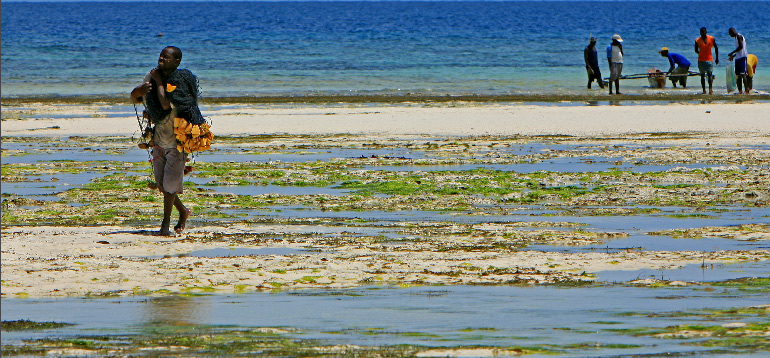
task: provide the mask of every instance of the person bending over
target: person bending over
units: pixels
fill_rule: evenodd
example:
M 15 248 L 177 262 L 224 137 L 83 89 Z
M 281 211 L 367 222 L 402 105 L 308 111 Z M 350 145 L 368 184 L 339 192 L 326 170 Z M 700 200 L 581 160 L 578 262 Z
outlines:
M 691 63 L 683 56 L 677 53 L 671 53 L 667 47 L 663 47 L 659 52 L 662 57 L 667 57 L 671 68 L 666 72 L 675 89 L 677 86 L 677 82 L 681 84 L 682 88 L 686 88 L 687 77 Z

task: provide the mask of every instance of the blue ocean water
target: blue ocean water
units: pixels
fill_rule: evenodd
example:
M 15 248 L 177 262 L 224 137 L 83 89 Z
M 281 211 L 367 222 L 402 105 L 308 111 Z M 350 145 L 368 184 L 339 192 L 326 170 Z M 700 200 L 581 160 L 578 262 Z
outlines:
M 724 89 L 724 65 L 735 44 L 726 31 L 733 26 L 746 36 L 748 50 L 760 59 L 754 87 L 768 92 L 770 86 L 770 42 L 770 1 L 655 1 L 626 1 L 407 2 L 54 2 L 50 3 L 2 2 L 2 97 L 93 95 L 112 97 L 126 95 L 156 63 L 157 55 L 165 45 L 176 45 L 184 51 L 183 65 L 200 76 L 204 96 L 298 96 L 312 94 L 539 94 L 587 94 L 582 51 L 590 35 L 597 36 L 601 68 L 605 77 L 609 74 L 602 52 L 615 32 L 623 36 L 625 56 L 624 74 L 644 73 L 651 67 L 667 68 L 669 63 L 656 52 L 664 45 L 696 62 L 697 57 L 692 48 L 700 26 L 706 26 L 719 44 L 721 64 L 715 71 L 718 88 Z M 651 91 L 645 79 L 621 81 L 625 93 Z M 690 89 L 699 90 L 699 79 L 690 77 Z

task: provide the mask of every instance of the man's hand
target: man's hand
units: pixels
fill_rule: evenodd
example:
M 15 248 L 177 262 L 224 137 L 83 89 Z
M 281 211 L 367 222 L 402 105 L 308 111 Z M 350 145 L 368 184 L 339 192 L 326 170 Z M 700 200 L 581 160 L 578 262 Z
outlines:
M 135 88 L 131 93 L 131 97 L 134 103 L 137 103 L 142 102 L 142 98 L 152 89 L 152 86 L 150 82 L 145 82 L 140 85 L 136 87 Z
M 149 82 L 143 82 L 139 87 L 139 92 L 141 96 L 143 96 L 147 94 L 152 88 L 152 84 Z
M 719 58 L 715 59 L 715 64 L 718 65 L 719 63 L 719 59 L 717 59 Z
M 155 68 L 150 71 L 151 78 L 157 83 L 162 83 L 161 71 L 160 71 L 156 68 Z

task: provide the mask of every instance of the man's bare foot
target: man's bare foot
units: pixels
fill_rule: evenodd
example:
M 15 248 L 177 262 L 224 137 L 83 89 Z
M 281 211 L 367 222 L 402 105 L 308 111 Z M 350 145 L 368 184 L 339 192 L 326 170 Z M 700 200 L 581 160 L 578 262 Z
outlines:
M 713 95 L 713 90 L 709 90 L 709 95 Z
M 158 231 L 153 233 L 153 235 L 158 236 L 175 236 L 167 229 L 162 229 Z
M 181 234 L 184 230 L 186 226 L 186 222 L 192 212 L 190 209 L 186 209 L 184 212 L 180 213 L 180 217 L 178 223 L 175 225 L 174 230 L 177 234 Z

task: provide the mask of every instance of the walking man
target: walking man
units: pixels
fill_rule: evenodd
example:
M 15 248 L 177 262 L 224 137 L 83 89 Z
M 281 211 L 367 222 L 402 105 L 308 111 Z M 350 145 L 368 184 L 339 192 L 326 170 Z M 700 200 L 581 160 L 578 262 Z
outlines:
M 158 234 L 164 236 L 171 236 L 170 221 L 172 209 L 175 207 L 179 213 L 179 219 L 173 230 L 177 233 L 182 233 L 191 212 L 181 201 L 179 197 L 183 189 L 183 179 L 187 153 L 179 150 L 174 127 L 176 117 L 193 118 L 202 117 L 197 106 L 197 78 L 188 70 L 177 70 L 182 58 L 182 51 L 176 47 L 170 46 L 163 49 L 158 59 L 158 66 L 150 71 L 145 77 L 143 83 L 134 88 L 130 97 L 135 104 L 144 101 L 148 116 L 154 125 L 152 140 L 153 169 L 159 191 L 163 193 L 164 199 L 163 219 Z
M 713 94 L 713 70 L 714 64 L 719 64 L 718 47 L 713 36 L 707 34 L 707 29 L 703 26 L 700 30 L 700 36 L 696 38 L 694 48 L 695 51 L 698 55 L 698 68 L 700 75 L 703 94 L 706 94 L 706 79 L 708 79 L 709 94 Z M 715 56 L 712 56 L 712 46 L 714 50 Z
M 584 52 L 584 59 L 588 77 L 588 81 L 587 88 L 591 90 L 592 83 L 594 78 L 602 89 L 605 87 L 603 81 L 599 67 L 597 50 L 595 46 L 597 41 L 596 37 L 591 37 L 589 41 L 589 45 L 585 47 Z
M 748 94 L 749 85 L 747 81 L 748 72 L 747 69 L 747 59 L 748 55 L 745 38 L 742 34 L 738 33 L 735 28 L 729 28 L 729 35 L 735 39 L 736 49 L 728 54 L 728 58 L 731 62 L 735 58 L 735 70 L 737 87 L 740 94 L 744 94 L 743 88 L 745 84 L 746 92 L 744 93 Z

